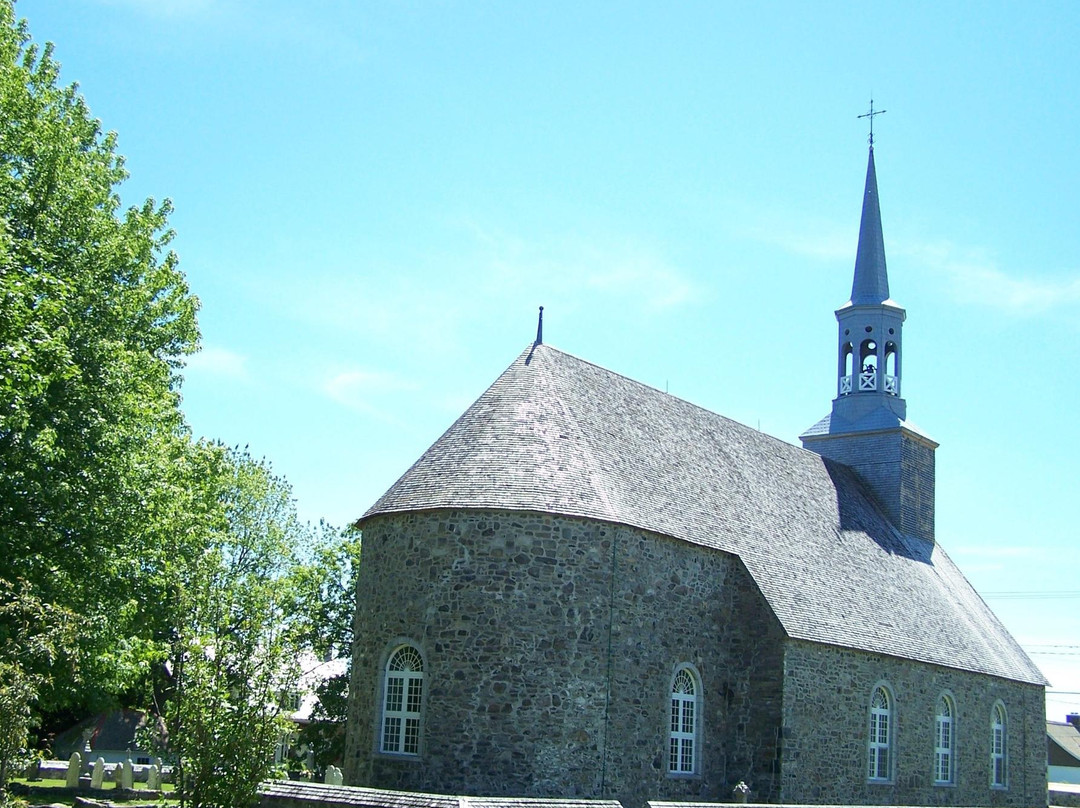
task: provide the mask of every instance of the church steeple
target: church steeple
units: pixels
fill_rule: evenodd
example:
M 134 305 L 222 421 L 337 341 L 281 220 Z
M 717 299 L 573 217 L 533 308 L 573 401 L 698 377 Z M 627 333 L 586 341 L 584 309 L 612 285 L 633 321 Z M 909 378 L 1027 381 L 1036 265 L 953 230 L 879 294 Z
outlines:
M 902 329 L 906 311 L 890 298 L 873 147 L 871 143 L 869 155 L 851 297 L 835 314 L 839 324 L 839 365 L 838 398 L 834 405 L 834 416 L 852 424 L 863 419 L 873 409 L 883 408 L 902 421 L 906 416 L 906 404 L 900 396 Z M 842 403 L 846 396 L 859 396 L 858 404 Z M 876 397 L 873 402 L 862 400 L 872 394 Z M 873 427 L 880 427 L 880 418 L 875 418 Z
M 869 155 L 858 245 L 850 305 L 880 304 L 889 299 L 889 290 L 880 213 L 873 146 L 869 147 Z
M 850 299 L 835 312 L 838 328 L 837 394 L 830 413 L 800 437 L 805 448 L 851 466 L 870 487 L 895 525 L 906 533 L 933 541 L 934 533 L 934 449 L 939 445 L 907 421 L 907 404 L 901 395 L 902 333 L 907 311 L 890 297 L 884 247 L 873 144 L 871 140 L 863 201 L 861 223 Z

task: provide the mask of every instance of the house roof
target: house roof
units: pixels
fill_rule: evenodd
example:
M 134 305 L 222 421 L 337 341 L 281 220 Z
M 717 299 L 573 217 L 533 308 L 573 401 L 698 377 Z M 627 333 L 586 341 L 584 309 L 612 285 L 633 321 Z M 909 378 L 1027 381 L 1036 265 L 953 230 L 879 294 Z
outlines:
M 120 709 L 102 713 L 84 720 L 60 733 L 53 742 L 54 750 L 65 758 L 73 751 L 82 751 L 84 730 L 91 729 L 90 742 L 91 750 L 95 752 L 133 750 L 139 749 L 136 742 L 136 731 L 145 722 L 146 712 L 127 709 Z
M 362 517 L 424 509 L 471 508 L 548 512 L 625 524 L 740 556 L 789 637 L 913 659 L 1043 685 L 1046 680 L 938 545 L 898 533 L 849 468 L 546 345 L 531 345 Z
M 1074 724 L 1046 721 L 1048 739 L 1059 747 L 1061 751 L 1074 761 L 1068 765 L 1080 766 L 1080 730 Z
M 273 780 L 260 783 L 259 796 L 292 805 L 312 804 L 328 808 L 622 808 L 617 800 L 590 800 L 553 798 L 456 796 L 430 793 L 393 791 L 352 786 L 335 786 L 300 781 Z
M 298 660 L 301 671 L 296 687 L 299 697 L 299 707 L 288 715 L 289 719 L 297 723 L 305 724 L 311 721 L 316 706 L 319 702 L 318 687 L 330 679 L 346 675 L 348 671 L 347 659 L 340 657 L 321 659 L 310 653 L 302 653 Z

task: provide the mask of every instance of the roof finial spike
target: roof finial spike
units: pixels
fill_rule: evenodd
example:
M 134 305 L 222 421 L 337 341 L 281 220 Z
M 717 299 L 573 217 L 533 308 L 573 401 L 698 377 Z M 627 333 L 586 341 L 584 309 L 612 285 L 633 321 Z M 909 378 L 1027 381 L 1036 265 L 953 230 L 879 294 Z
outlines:
M 536 339 L 534 345 L 540 345 L 543 341 L 542 337 L 543 315 L 543 308 L 542 304 L 539 308 L 538 322 Z
M 879 110 L 875 111 L 873 105 L 873 99 L 871 95 L 869 112 L 865 114 L 857 116 L 859 119 L 864 118 L 869 118 L 870 128 L 868 141 L 871 149 L 872 149 L 874 141 L 873 134 L 873 120 L 874 116 L 885 113 L 888 110 Z

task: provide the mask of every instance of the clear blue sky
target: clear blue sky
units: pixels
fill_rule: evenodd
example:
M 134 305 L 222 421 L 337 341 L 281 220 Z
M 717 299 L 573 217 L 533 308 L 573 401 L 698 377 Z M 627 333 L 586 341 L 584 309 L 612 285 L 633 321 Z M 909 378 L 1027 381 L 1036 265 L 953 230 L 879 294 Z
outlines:
M 92 110 L 118 137 L 132 175 L 123 200 L 171 197 L 180 263 L 202 304 L 203 349 L 185 373 L 184 407 L 194 433 L 250 447 L 292 482 L 303 517 L 344 524 L 358 517 L 534 338 L 537 305 L 545 305 L 545 342 L 790 441 L 828 411 L 835 389 L 835 310 L 849 295 L 866 161 L 865 113 L 871 95 L 886 114 L 875 120 L 876 158 L 892 296 L 906 307 L 904 389 L 911 419 L 938 440 L 937 533 L 942 543 L 1053 682 L 1048 716 L 1080 710 L 1080 571 L 1077 533 L 1080 371 L 1080 159 L 1077 154 L 1080 7 L 1076 3 L 530 2 L 383 0 L 19 0 L 35 39 L 55 41 L 64 81 L 78 81 Z

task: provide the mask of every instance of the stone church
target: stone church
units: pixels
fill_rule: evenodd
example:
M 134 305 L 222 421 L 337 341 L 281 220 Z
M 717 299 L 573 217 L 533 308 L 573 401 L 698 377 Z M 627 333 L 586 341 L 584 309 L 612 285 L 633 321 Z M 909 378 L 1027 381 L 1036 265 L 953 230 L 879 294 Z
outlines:
M 470 795 L 616 798 L 630 808 L 649 800 L 730 801 L 735 784 L 748 783 L 754 802 L 1014 806 L 1046 805 L 1045 679 L 935 540 L 934 441 L 908 420 L 902 390 L 904 308 L 890 297 L 871 144 L 851 299 L 838 309 L 837 394 L 829 414 L 803 434 L 801 449 L 544 344 L 539 337 L 364 515 L 346 753 L 346 782 L 382 788 Z

